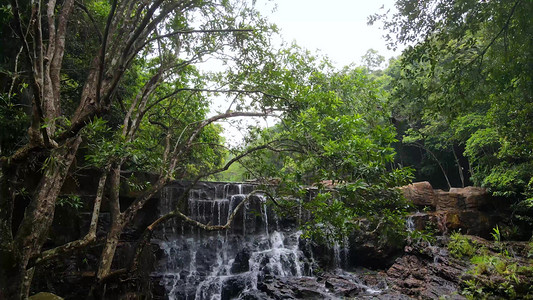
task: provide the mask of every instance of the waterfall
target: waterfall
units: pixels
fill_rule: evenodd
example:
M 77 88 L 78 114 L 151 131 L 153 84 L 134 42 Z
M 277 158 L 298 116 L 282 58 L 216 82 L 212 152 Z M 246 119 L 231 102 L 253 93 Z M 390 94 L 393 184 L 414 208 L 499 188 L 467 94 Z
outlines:
M 312 278 L 316 265 L 311 248 L 305 242 L 300 240 L 302 232 L 297 229 L 300 220 L 294 220 L 290 222 L 275 215 L 263 195 L 250 195 L 248 201 L 241 207 L 242 213 L 237 213 L 229 230 L 223 231 L 207 232 L 177 220 L 169 221 L 161 230 L 156 232 L 152 241 L 160 250 L 152 278 L 162 288 L 163 299 L 214 300 L 246 298 L 247 293 L 260 293 L 258 285 L 273 278 L 289 279 L 294 278 Z M 178 206 L 188 212 L 188 217 L 205 224 L 217 225 L 225 224 L 233 211 L 248 196 L 243 193 L 253 190 L 253 186 L 243 184 L 221 183 L 212 183 L 190 189 L 186 203 L 175 203 L 186 189 L 182 187 L 168 186 L 162 190 L 160 204 L 160 214 L 164 215 Z M 336 267 L 340 269 L 346 266 L 348 259 L 348 237 L 341 244 L 334 247 Z M 302 216 L 302 201 L 298 201 L 298 215 Z M 261 295 L 255 297 L 249 299 L 262 299 Z M 181 228 L 180 232 L 174 229 Z
M 414 221 L 412 216 L 409 216 L 406 220 L 406 230 L 409 232 L 413 232 L 415 230 L 415 226 Z

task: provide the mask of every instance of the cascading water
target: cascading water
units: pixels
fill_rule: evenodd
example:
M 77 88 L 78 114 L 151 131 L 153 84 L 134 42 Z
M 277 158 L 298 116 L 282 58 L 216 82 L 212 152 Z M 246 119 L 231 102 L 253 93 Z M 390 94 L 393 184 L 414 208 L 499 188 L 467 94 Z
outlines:
M 311 276 L 312 263 L 299 248 L 301 231 L 285 229 L 281 232 L 269 227 L 269 219 L 274 220 L 263 196 L 251 196 L 249 201 L 235 217 L 232 229 L 222 232 L 208 232 L 183 224 L 176 220 L 166 225 L 156 236 L 153 241 L 161 250 L 161 259 L 153 275 L 165 289 L 167 299 L 230 299 L 257 289 L 257 282 L 266 276 L 290 277 L 295 276 Z M 246 198 L 245 192 L 251 192 L 252 186 L 239 184 L 217 184 L 211 192 L 202 188 L 191 190 L 187 201 L 189 217 L 203 223 L 212 225 L 225 224 L 235 207 Z M 162 195 L 160 213 L 165 215 L 178 204 L 174 202 L 180 190 L 171 186 L 164 189 Z
M 157 283 L 161 290 L 159 298 L 196 300 L 211 299 L 264 299 L 268 297 L 260 291 L 265 281 L 276 279 L 316 279 L 311 277 L 316 266 L 312 252 L 304 241 L 300 241 L 301 231 L 297 230 L 299 220 L 288 221 L 277 217 L 267 205 L 264 197 L 260 195 L 251 195 L 248 201 L 235 216 L 231 228 L 225 231 L 209 232 L 185 224 L 179 220 L 168 221 L 161 230 L 155 233 L 152 243 L 158 245 L 159 251 L 156 269 L 152 274 L 153 281 Z M 216 225 L 223 225 L 240 202 L 244 200 L 254 187 L 246 184 L 233 184 L 211 183 L 190 190 L 186 203 L 175 203 L 186 188 L 171 185 L 164 188 L 161 195 L 160 214 L 165 214 L 177 207 L 188 212 L 189 217 L 205 224 Z M 333 247 L 335 258 L 335 269 L 342 273 L 341 267 L 346 266 L 348 249 L 346 239 L 342 246 Z M 319 292 L 327 299 L 339 298 L 327 293 L 327 288 Z M 297 214 L 302 215 L 301 208 Z
M 412 216 L 408 216 L 408 218 L 406 220 L 406 230 L 409 232 L 413 232 L 415 230 L 415 226 L 414 221 Z

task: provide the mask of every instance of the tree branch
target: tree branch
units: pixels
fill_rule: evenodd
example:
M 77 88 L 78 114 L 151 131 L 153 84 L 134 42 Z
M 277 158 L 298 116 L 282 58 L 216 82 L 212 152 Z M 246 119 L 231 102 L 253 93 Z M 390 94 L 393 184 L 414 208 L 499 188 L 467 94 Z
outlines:
M 140 48 L 144 48 L 145 46 L 151 42 L 161 39 L 174 36 L 183 34 L 204 33 L 217 33 L 238 32 L 252 32 L 255 30 L 251 29 L 209 29 L 201 30 L 203 29 L 199 29 L 197 30 L 182 30 L 176 31 L 166 34 L 157 36 L 153 38 L 149 39 L 144 43 L 142 45 Z
M 111 165 L 107 165 L 104 169 L 103 173 L 100 178 L 94 203 L 92 215 L 88 233 L 81 239 L 74 241 L 68 243 L 58 247 L 44 251 L 41 254 L 36 260 L 34 264 L 29 263 L 28 267 L 33 267 L 34 265 L 38 265 L 44 262 L 58 257 L 65 254 L 69 253 L 87 246 L 96 241 L 96 234 L 101 204 L 103 197 L 105 185 L 110 168 Z
M 105 57 L 107 45 L 107 41 L 109 37 L 110 28 L 115 12 L 117 4 L 117 0 L 113 0 L 109 14 L 107 20 L 103 38 L 102 39 L 102 45 L 100 51 L 99 63 L 98 67 L 99 67 L 98 71 L 96 89 L 96 101 L 100 106 L 101 94 L 101 87 L 103 76 L 105 69 Z
M 492 39 L 490 42 L 483 50 L 478 56 L 478 58 L 483 59 L 483 57 L 488 50 L 494 43 L 497 39 L 504 31 L 508 27 L 516 9 L 516 8 L 521 0 L 517 0 L 514 4 L 504 25 L 500 30 Z

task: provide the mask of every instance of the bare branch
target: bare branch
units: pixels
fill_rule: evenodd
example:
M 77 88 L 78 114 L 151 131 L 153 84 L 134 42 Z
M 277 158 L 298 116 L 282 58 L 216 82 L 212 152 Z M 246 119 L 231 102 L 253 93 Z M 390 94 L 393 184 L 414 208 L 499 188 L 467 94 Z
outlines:
M 107 41 L 109 37 L 110 28 L 115 12 L 117 4 L 117 0 L 113 0 L 109 14 L 107 20 L 103 38 L 102 39 L 102 45 L 100 51 L 99 63 L 98 67 L 99 67 L 97 79 L 96 92 L 96 103 L 100 104 L 101 97 L 100 92 L 101 94 L 101 86 L 104 72 L 105 68 L 105 57 L 107 45 Z
M 162 35 L 159 35 L 153 38 L 149 39 L 144 43 L 142 44 L 141 49 L 151 42 L 165 38 L 171 37 L 173 36 L 186 34 L 203 33 L 220 33 L 241 32 L 252 32 L 255 30 L 251 29 L 210 29 L 201 30 L 203 29 L 199 29 L 197 30 L 181 30 Z
M 188 217 L 177 209 L 164 216 L 161 217 L 148 226 L 147 230 L 152 231 L 158 224 L 171 218 L 178 217 L 182 218 L 185 222 L 203 229 L 209 231 L 225 230 L 231 228 L 232 223 L 234 218 L 241 207 L 245 205 L 253 195 L 258 194 L 267 194 L 267 192 L 263 190 L 255 190 L 250 193 L 239 203 L 228 217 L 227 222 L 223 225 L 212 225 L 204 224 Z

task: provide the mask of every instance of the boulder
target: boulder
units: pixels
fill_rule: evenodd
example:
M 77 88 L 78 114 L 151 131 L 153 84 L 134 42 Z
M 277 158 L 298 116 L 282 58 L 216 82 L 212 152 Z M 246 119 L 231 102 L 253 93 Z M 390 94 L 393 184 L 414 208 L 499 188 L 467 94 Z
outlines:
M 387 275 L 392 284 L 392 289 L 404 295 L 419 299 L 436 299 L 440 297 L 448 297 L 445 299 L 464 299 L 464 297 L 458 295 L 460 278 L 464 267 L 448 260 L 446 249 L 426 244 L 425 248 L 420 246 L 406 247 L 406 254 L 398 259 L 387 271 Z
M 489 210 L 497 208 L 494 200 L 490 195 L 485 188 L 477 187 L 452 188 L 448 191 L 438 190 L 440 189 L 434 190 L 429 182 L 425 181 L 421 182 L 416 182 L 400 188 L 405 198 L 412 202 L 414 205 L 422 207 L 430 207 L 439 210 L 449 211 L 452 210 L 463 210 L 467 209 L 472 210 Z
M 435 200 L 436 196 L 434 192 L 433 188 L 429 182 L 424 181 L 422 182 L 418 182 L 410 184 L 406 186 L 400 187 L 400 191 L 401 190 L 405 198 L 412 202 L 415 205 L 420 206 L 424 206 L 435 207 Z
M 231 269 L 231 273 L 234 274 L 245 272 L 249 270 L 249 261 L 251 253 L 249 249 L 245 248 L 240 251 L 237 254 L 232 265 Z
M 221 298 L 222 299 L 234 299 L 238 297 L 241 292 L 245 289 L 246 285 L 246 278 L 241 276 L 233 276 L 228 278 L 222 283 Z
M 463 210 L 459 211 L 445 211 L 441 213 L 442 220 L 448 232 L 455 231 L 459 231 L 465 234 L 474 235 L 486 238 L 489 238 L 493 229 L 497 224 L 505 219 L 505 214 L 495 213 L 491 213 L 473 210 Z
M 339 277 L 330 277 L 325 280 L 325 287 L 336 295 L 342 297 L 354 297 L 360 294 L 365 292 L 365 288 L 361 285 L 347 279 Z
M 479 187 L 468 186 L 463 188 L 454 188 L 450 189 L 449 193 L 454 193 L 458 195 L 463 199 L 465 208 L 468 209 L 485 210 L 489 210 L 494 208 L 493 204 L 495 203 L 485 188 Z
M 437 211 L 447 211 L 462 210 L 466 208 L 463 195 L 455 189 L 456 190 L 452 192 L 448 192 L 440 190 L 435 190 L 436 198 L 435 206 Z

